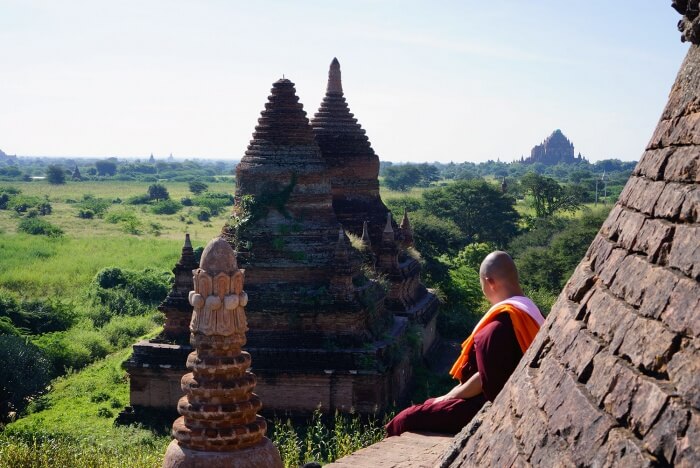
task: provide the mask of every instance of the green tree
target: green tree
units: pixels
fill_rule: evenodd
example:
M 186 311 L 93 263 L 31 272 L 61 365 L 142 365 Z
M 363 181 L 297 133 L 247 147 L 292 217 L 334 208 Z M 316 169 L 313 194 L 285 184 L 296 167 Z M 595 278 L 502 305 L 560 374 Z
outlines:
M 61 184 L 65 184 L 66 180 L 66 176 L 65 172 L 63 168 L 57 165 L 48 165 L 46 172 L 46 176 L 49 183 L 58 185 Z
M 95 163 L 97 175 L 102 176 L 112 176 L 116 174 L 117 170 L 117 166 L 116 162 L 109 160 L 100 160 Z
M 517 223 L 520 217 L 514 207 L 514 199 L 501 193 L 501 190 L 481 179 L 476 180 L 458 181 L 443 187 L 428 190 L 423 193 L 423 203 L 424 209 L 439 218 L 451 220 L 463 233 L 462 245 L 478 242 L 489 242 L 499 247 L 506 245 L 518 232 Z
M 192 181 L 190 182 L 189 183 L 189 189 L 193 194 L 198 195 L 207 190 L 209 186 L 205 183 L 200 181 Z
M 399 191 L 406 191 L 413 187 L 418 186 L 421 182 L 422 178 L 420 169 L 416 165 L 408 164 L 403 165 L 394 165 L 386 167 L 384 174 L 384 182 L 389 189 Z
M 169 199 L 169 194 L 167 189 L 164 185 L 156 183 L 149 186 L 148 189 L 148 193 L 149 199 L 157 201 Z
M 43 391 L 50 382 L 51 364 L 39 349 L 22 337 L 10 335 L 0 335 L 0 362 L 4 363 L 0 368 L 0 411 L 3 417 L 10 411 L 22 408 L 29 397 Z
M 521 178 L 520 182 L 526 192 L 532 196 L 536 216 L 541 218 L 550 217 L 558 211 L 577 211 L 581 206 L 580 197 L 573 191 L 561 186 L 557 181 L 549 177 L 542 176 L 534 172 L 529 172 Z

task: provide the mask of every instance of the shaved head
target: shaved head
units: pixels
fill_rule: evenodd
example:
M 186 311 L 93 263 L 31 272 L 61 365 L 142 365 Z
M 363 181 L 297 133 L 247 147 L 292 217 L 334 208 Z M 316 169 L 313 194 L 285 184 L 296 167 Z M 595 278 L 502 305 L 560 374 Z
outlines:
M 479 273 L 482 278 L 491 280 L 503 284 L 506 288 L 515 287 L 519 288 L 519 282 L 518 273 L 514 262 L 508 253 L 501 251 L 495 251 L 487 255 L 481 264 Z

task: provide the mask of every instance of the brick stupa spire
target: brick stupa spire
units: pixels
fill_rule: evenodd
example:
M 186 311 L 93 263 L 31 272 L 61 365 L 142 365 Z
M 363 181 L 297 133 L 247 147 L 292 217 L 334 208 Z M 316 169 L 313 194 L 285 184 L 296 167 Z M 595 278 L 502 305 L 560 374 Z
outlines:
M 330 65 L 326 94 L 317 113 L 311 121 L 311 125 L 324 158 L 329 167 L 333 196 L 333 207 L 338 219 L 347 231 L 357 236 L 362 235 L 364 221 L 369 221 L 370 234 L 373 246 L 379 246 L 384 220 L 388 211 L 379 195 L 379 159 L 372 148 L 365 131 L 351 112 L 344 96 L 342 87 L 340 65 L 335 57 Z
M 189 338 L 189 325 L 191 318 L 192 310 L 188 300 L 188 294 L 193 288 L 192 271 L 198 267 L 195 257 L 189 234 L 185 234 L 185 240 L 181 252 L 181 257 L 173 269 L 174 279 L 173 285 L 168 295 L 158 308 L 165 316 L 165 322 L 162 337 L 167 340 L 182 344 L 187 343 Z

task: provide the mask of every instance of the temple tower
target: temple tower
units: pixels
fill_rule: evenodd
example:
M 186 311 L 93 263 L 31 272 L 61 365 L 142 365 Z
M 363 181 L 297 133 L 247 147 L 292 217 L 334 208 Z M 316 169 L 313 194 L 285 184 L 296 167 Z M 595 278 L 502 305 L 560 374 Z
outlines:
M 511 378 L 490 408 L 485 408 L 456 438 L 441 467 L 554 465 L 569 466 L 700 466 L 700 170 L 700 1 L 675 1 L 673 6 L 685 16 L 678 26 L 691 46 L 679 72 L 659 122 L 635 170 L 591 246 L 557 300 L 540 332 Z
M 257 381 L 250 371 L 251 355 L 241 349 L 246 343 L 247 326 L 245 308 L 248 302 L 247 293 L 243 290 L 244 274 L 237 266 L 234 252 L 224 239 L 217 238 L 209 242 L 204 250 L 199 268 L 193 271 L 194 290 L 189 293 L 189 302 L 194 309 L 190 326 L 193 351 L 187 359 L 187 367 L 191 372 L 183 376 L 181 382 L 185 395 L 178 402 L 178 412 L 182 415 L 173 424 L 173 439 L 166 452 L 163 468 L 225 467 L 254 468 L 282 467 L 279 452 L 265 436 L 267 426 L 265 419 L 257 415 L 262 406 L 260 398 L 253 393 Z
M 346 231 L 363 238 L 363 245 L 371 247 L 377 260 L 377 269 L 388 278 L 390 284 L 385 307 L 397 316 L 404 317 L 421 328 L 422 352 L 426 354 L 436 338 L 436 318 L 438 302 L 436 296 L 425 288 L 420 279 L 421 264 L 405 250 L 414 243 L 407 212 L 403 215 L 402 228 L 393 221 L 387 208 L 380 198 L 378 178 L 379 170 L 379 159 L 372 148 L 365 132 L 349 109 L 343 92 L 339 62 L 335 57 L 330 65 L 326 94 L 317 112 L 311 122 L 314 134 L 324 160 L 327 164 L 332 190 L 332 204 L 334 212 Z M 393 241 L 391 246 L 387 244 L 387 228 L 392 231 Z M 373 263 L 374 256 L 365 256 L 366 263 Z
M 361 270 L 361 253 L 351 246 L 333 210 L 329 173 L 292 82 L 282 78 L 274 84 L 249 146 L 236 171 L 237 183 L 233 216 L 222 233 L 238 251 L 239 264 L 245 267 L 251 303 L 248 314 L 251 330 L 248 336 L 250 350 L 256 357 L 256 373 L 259 377 L 259 392 L 266 400 L 270 409 L 304 413 L 313 411 L 320 403 L 324 411 L 355 409 L 364 412 L 383 409 L 402 396 L 408 376 L 408 361 L 403 342 L 407 321 L 385 309 L 383 291 L 377 282 L 367 278 Z
M 332 202 L 335 213 L 339 221 L 347 231 L 358 237 L 363 233 L 363 222 L 368 221 L 371 240 L 373 245 L 379 245 L 386 215 L 388 210 L 380 198 L 378 177 L 379 171 L 379 159 L 372 148 L 364 130 L 350 111 L 343 92 L 339 61 L 335 57 L 330 66 L 326 94 L 317 113 L 311 121 L 314 135 L 328 168 L 333 197 Z

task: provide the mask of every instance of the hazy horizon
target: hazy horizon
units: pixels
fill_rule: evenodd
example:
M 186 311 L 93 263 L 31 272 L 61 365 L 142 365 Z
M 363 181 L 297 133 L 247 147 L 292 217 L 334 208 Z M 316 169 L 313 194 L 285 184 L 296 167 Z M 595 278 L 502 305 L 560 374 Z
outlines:
M 157 158 L 235 160 L 242 157 L 274 81 L 284 75 L 293 81 L 309 118 L 316 111 L 325 92 L 328 65 L 334 56 L 340 60 L 345 96 L 382 162 L 481 162 L 492 159 L 508 162 L 520 157 L 559 127 L 576 148 L 592 162 L 603 159 L 638 160 L 652 132 L 688 45 L 681 43 L 675 26 L 680 16 L 666 3 L 649 0 L 612 2 L 598 0 L 577 4 L 540 0 L 524 3 L 513 0 L 489 4 L 474 1 L 434 3 L 364 0 L 348 4 L 314 1 L 286 2 L 161 1 L 139 2 L 0 0 L 0 40 L 13 46 L 0 49 L 0 83 L 0 149 L 12 156 L 77 158 Z

